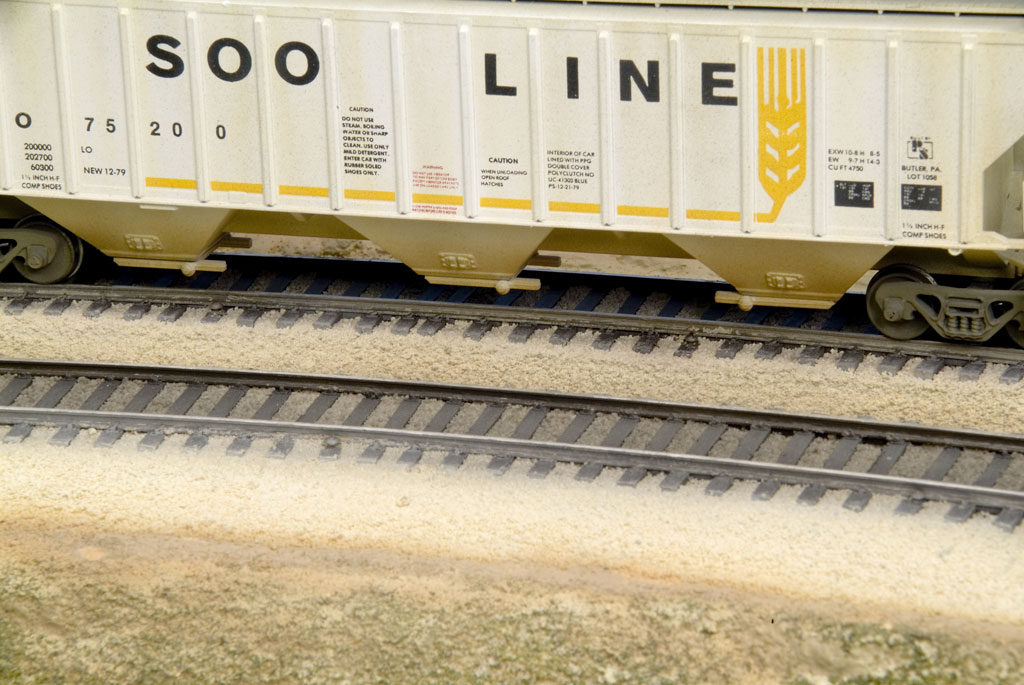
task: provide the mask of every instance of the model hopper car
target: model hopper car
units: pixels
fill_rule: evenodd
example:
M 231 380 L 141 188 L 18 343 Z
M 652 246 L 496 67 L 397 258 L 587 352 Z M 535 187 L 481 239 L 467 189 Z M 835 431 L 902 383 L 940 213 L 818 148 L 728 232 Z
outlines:
M 884 335 L 908 340 L 932 328 L 946 338 L 983 342 L 1002 329 L 1024 345 L 1024 226 L 1021 207 L 1024 147 L 1024 7 L 1020 2 L 876 1 L 689 3 L 466 0 L 253 0 L 249 2 L 134 0 L 0 1 L 0 214 L 4 221 L 1 264 L 40 284 L 73 276 L 86 242 L 122 265 L 180 269 L 184 273 L 225 268 L 209 255 L 235 232 L 370 239 L 434 283 L 514 289 L 539 287 L 519 272 L 555 250 L 697 259 L 734 286 L 716 299 L 747 309 L 756 305 L 828 308 L 860 277 L 877 269 L 866 294 L 869 317 Z

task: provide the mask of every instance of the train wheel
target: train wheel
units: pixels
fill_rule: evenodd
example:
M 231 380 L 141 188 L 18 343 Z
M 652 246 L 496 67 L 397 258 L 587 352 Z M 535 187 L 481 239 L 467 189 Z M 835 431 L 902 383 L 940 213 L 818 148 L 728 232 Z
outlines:
M 81 266 L 84 258 L 84 248 L 79 238 L 38 215 L 34 215 L 19 221 L 15 228 L 26 229 L 43 233 L 52 238 L 55 250 L 52 255 L 40 254 L 29 249 L 27 256 L 15 258 L 12 264 L 16 271 L 29 282 L 45 285 L 65 281 L 74 276 Z
M 869 283 L 866 294 L 866 308 L 870 321 L 881 333 L 890 338 L 900 340 L 909 340 L 919 336 L 929 329 L 929 324 L 916 310 L 909 319 L 902 317 L 896 320 L 890 320 L 886 318 L 883 304 L 877 301 L 877 292 L 881 284 L 896 281 L 935 284 L 934 279 L 926 272 L 917 267 L 909 265 L 893 265 L 880 270 Z
M 1016 320 L 1012 320 L 1005 325 L 1004 329 L 1012 341 L 1018 346 L 1024 348 L 1024 331 L 1021 322 Z M 1013 290 L 1024 290 L 1024 278 L 1016 282 L 1011 288 Z

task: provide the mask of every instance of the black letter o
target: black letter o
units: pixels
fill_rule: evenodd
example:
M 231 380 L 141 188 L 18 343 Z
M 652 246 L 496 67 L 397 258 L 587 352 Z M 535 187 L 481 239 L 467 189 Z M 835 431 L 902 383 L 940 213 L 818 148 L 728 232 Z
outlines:
M 215 76 L 227 82 L 236 82 L 245 78 L 251 70 L 252 64 L 251 54 L 242 42 L 232 38 L 220 38 L 212 43 L 208 51 L 208 66 Z M 229 47 L 235 50 L 239 57 L 239 66 L 235 72 L 227 72 L 221 67 L 219 59 L 220 52 L 224 47 Z
M 15 117 L 15 121 L 16 125 L 20 128 L 26 129 L 30 127 L 32 122 L 30 115 L 24 112 L 19 112 Z
M 276 51 L 275 62 L 276 69 L 282 79 L 293 85 L 306 85 L 315 79 L 319 71 L 319 60 L 315 51 L 307 44 L 295 40 L 284 44 Z M 287 56 L 293 51 L 299 51 L 305 56 L 307 63 L 307 68 L 305 73 L 301 75 L 294 75 L 289 72 L 287 66 Z

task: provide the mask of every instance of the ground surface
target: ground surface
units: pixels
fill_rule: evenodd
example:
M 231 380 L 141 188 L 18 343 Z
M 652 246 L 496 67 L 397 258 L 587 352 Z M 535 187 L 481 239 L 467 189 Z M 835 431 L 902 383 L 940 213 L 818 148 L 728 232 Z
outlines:
M 41 428 L 21 445 L 0 444 L 0 681 L 27 682 L 566 682 L 1021 682 L 1024 656 L 1024 532 L 1001 533 L 984 514 L 958 526 L 944 521 L 945 506 L 930 506 L 914 517 L 893 517 L 894 501 L 877 497 L 862 514 L 844 510 L 838 494 L 811 508 L 795 505 L 796 492 L 786 489 L 769 502 L 754 502 L 742 483 L 720 498 L 706 496 L 701 482 L 664 494 L 650 478 L 634 490 L 617 486 L 611 471 L 592 484 L 579 484 L 561 467 L 542 482 L 525 477 L 528 463 L 495 480 L 474 457 L 458 474 L 443 471 L 435 454 L 411 472 L 390 465 L 355 465 L 356 444 L 337 461 L 318 461 L 318 445 L 301 444 L 287 460 L 268 460 L 259 441 L 244 458 L 229 457 L 216 439 L 201 453 L 185 453 L 182 436 L 172 436 L 156 451 L 140 452 L 132 435 L 107 451 L 92 448 L 95 436 L 83 432 L 68 451 L 51 448 Z M 998 384 L 998 369 L 969 384 L 945 372 L 933 380 L 879 375 L 869 363 L 854 373 L 838 371 L 826 360 L 811 368 L 787 357 L 761 362 L 745 351 L 734 365 L 714 357 L 714 344 L 702 345 L 691 359 L 673 357 L 673 346 L 636 356 L 628 339 L 607 352 L 595 352 L 584 335 L 565 348 L 550 349 L 542 340 L 512 346 L 502 334 L 471 342 L 453 325 L 432 341 L 380 331 L 361 336 L 347 325 L 316 332 L 309 321 L 279 332 L 271 315 L 251 329 L 236 326 L 230 313 L 222 323 L 123 321 L 116 308 L 95 320 L 82 317 L 77 308 L 56 319 L 33 309 L 18 317 L 1 317 L 0 354 L 11 357 L 72 358 L 299 370 L 546 388 L 906 420 L 991 430 L 1020 430 L 1022 389 Z

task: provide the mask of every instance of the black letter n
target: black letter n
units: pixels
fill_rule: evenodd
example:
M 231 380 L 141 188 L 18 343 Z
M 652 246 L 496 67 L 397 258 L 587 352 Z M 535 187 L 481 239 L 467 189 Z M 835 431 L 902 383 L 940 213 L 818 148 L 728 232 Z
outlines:
M 648 60 L 647 65 L 647 77 L 646 82 L 643 78 L 634 62 L 629 60 L 620 60 L 620 101 L 631 101 L 631 81 L 635 84 L 646 101 L 657 103 L 660 99 L 659 68 L 659 62 L 655 60 Z

